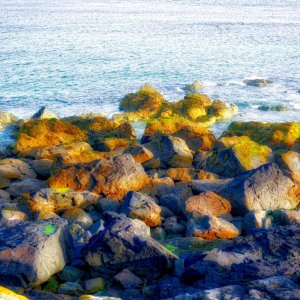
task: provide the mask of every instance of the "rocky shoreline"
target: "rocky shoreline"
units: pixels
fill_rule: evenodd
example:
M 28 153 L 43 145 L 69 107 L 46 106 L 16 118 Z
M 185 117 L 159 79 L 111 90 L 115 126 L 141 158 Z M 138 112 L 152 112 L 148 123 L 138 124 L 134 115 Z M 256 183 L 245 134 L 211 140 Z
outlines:
M 0 298 L 31 299 L 247 299 L 300 299 L 300 123 L 232 122 L 218 139 L 207 127 L 216 122 L 233 117 L 238 111 L 237 107 L 195 92 L 199 82 L 187 87 L 190 91 L 185 98 L 176 102 L 169 102 L 151 85 L 145 84 L 138 92 L 126 95 L 120 103 L 121 113 L 110 119 L 100 114 L 90 114 L 59 119 L 54 113 L 45 108 L 40 109 L 30 120 L 20 120 L 8 113 L 0 112 L 0 127 L 15 125 L 15 144 L 3 153 L 0 162 Z M 144 122 L 145 130 L 142 139 L 138 139 L 131 122 Z

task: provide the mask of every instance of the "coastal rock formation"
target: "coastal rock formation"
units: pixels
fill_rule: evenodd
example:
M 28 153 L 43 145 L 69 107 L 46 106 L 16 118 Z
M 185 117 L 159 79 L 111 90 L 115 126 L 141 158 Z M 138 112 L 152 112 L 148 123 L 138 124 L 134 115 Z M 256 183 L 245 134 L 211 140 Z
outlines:
M 287 123 L 273 123 L 251 122 L 232 122 L 229 126 L 227 130 L 223 132 L 222 136 L 247 136 L 253 141 L 259 144 L 263 145 L 268 146 L 274 150 L 282 148 L 293 149 L 300 149 L 300 123 L 291 122 Z
M 277 165 L 273 163 L 269 163 L 251 171 L 246 172 L 230 182 L 219 192 L 224 198 L 229 200 L 233 208 L 232 212 L 239 215 L 247 213 L 248 211 L 257 210 L 264 210 L 268 209 L 273 210 L 282 208 L 283 209 L 295 209 L 299 203 L 300 198 L 293 194 L 292 191 L 294 184 L 290 178 L 284 176 L 282 172 Z
M 28 155 L 37 148 L 48 146 L 53 146 L 62 144 L 66 144 L 78 141 L 86 141 L 86 136 L 80 129 L 73 125 L 56 119 L 36 119 L 24 123 L 18 133 L 14 150 L 17 154 Z
M 132 156 L 128 154 L 118 156 L 94 161 L 90 163 L 67 166 L 59 170 L 56 175 L 52 176 L 49 180 L 49 186 L 52 188 L 68 188 L 77 191 L 81 191 L 88 190 L 120 201 L 130 191 L 138 191 L 145 187 L 149 182 L 148 177 L 140 163 L 135 162 Z
M 30 165 L 23 161 L 18 159 L 11 158 L 7 158 L 7 159 L 0 160 L 0 174 L 2 178 L 5 178 L 11 180 L 20 180 L 28 178 L 36 178 L 37 176 L 33 169 Z
M 183 88 L 186 90 L 190 92 L 194 92 L 200 90 L 202 87 L 202 82 L 201 84 L 200 80 L 195 80 L 192 84 L 188 84 Z
M 158 167 L 188 167 L 192 165 L 193 160 L 193 156 L 190 150 L 186 144 L 184 140 L 176 137 L 157 134 L 151 140 L 151 142 L 143 145 L 154 154 L 154 160 L 158 160 Z
M 215 151 L 209 154 L 200 161 L 198 160 L 200 163 L 199 167 L 202 167 L 212 172 L 216 173 L 225 177 L 235 177 L 246 171 L 258 168 L 260 166 L 269 162 L 271 158 L 272 154 L 272 150 L 266 146 L 260 145 L 250 140 L 250 138 L 246 136 L 235 136 L 233 137 L 223 137 L 218 140 L 215 145 Z
M 0 253 L 0 283 L 8 286 L 33 287 L 46 281 L 54 274 L 62 270 L 64 266 L 70 257 L 71 241 L 68 230 L 67 221 L 58 218 L 44 221 L 32 221 L 16 223 L 14 222 L 0 222 L 0 242 L 1 246 Z
M 92 237 L 88 245 L 82 250 L 85 255 L 85 259 L 90 266 L 98 270 L 116 274 L 125 268 L 129 269 L 134 274 L 148 278 L 154 278 L 167 271 L 172 269 L 174 265 L 175 256 L 160 244 L 145 234 L 145 224 L 137 220 L 131 220 L 123 215 L 113 214 L 111 213 L 105 217 L 105 230 Z

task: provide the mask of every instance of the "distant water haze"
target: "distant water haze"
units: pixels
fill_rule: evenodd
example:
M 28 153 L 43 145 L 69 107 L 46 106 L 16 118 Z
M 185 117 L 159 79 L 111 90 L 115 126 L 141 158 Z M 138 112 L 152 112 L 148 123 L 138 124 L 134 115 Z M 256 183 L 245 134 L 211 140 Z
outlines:
M 124 94 L 136 91 L 144 82 L 150 82 L 162 92 L 168 100 L 177 100 L 184 97 L 184 85 L 197 79 L 201 80 L 204 86 L 202 92 L 230 103 L 238 104 L 241 114 L 235 119 L 246 120 L 277 121 L 300 121 L 300 42 L 300 1 L 264 0 L 228 0 L 220 1 L 206 0 L 202 1 L 195 0 L 169 1 L 165 0 L 129 1 L 54 0 L 50 1 L 34 0 L 12 0 L 0 2 L 0 109 L 9 111 L 21 117 L 29 117 L 42 106 L 47 106 L 60 116 L 65 116 L 87 112 L 99 112 L 111 115 L 118 111 L 118 104 Z M 243 83 L 244 78 L 269 78 L 273 83 L 263 88 L 247 86 Z M 279 105 L 290 106 L 291 110 L 280 112 L 266 112 L 258 110 L 259 105 Z M 227 123 L 221 123 L 214 128 L 223 128 Z

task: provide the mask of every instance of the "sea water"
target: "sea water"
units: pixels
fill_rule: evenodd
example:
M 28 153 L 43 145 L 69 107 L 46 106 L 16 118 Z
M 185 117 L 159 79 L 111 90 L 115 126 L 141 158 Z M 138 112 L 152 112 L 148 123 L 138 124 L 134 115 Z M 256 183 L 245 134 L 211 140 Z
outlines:
M 46 106 L 61 117 L 88 112 L 100 112 L 109 116 L 117 112 L 120 99 L 127 93 L 136 91 L 143 83 L 150 82 L 163 93 L 166 99 L 173 101 L 184 98 L 184 85 L 198 79 L 204 84 L 202 93 L 238 105 L 240 113 L 234 120 L 283 121 L 300 121 L 300 0 L 149 0 L 145 1 L 127 0 L 53 0 L 49 1 L 37 0 L 1 0 L 0 5 L 0 110 L 9 111 L 22 118 L 28 118 L 42 106 Z M 242 81 L 247 78 L 268 78 L 274 82 L 263 88 L 247 86 Z M 259 105 L 278 105 L 278 103 L 290 107 L 289 111 L 277 112 L 266 112 L 258 110 Z M 214 131 L 224 130 L 229 122 L 224 122 L 214 126 Z

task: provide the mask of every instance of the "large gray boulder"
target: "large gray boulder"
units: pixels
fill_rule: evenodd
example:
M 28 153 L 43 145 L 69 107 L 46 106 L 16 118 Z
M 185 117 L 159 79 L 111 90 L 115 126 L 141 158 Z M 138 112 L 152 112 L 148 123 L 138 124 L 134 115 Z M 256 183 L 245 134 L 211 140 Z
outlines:
M 71 254 L 71 238 L 68 229 L 68 224 L 66 220 L 56 218 L 56 219 L 22 222 L 0 222 L 0 284 L 8 286 L 34 287 L 48 280 L 54 274 L 62 270 L 67 262 Z
M 87 246 L 85 246 L 82 252 L 85 257 L 85 261 L 93 268 L 102 272 L 114 275 L 126 268 L 138 276 L 149 278 L 154 278 L 173 268 L 174 261 L 177 257 L 156 241 L 149 236 L 148 226 L 138 220 L 133 220 L 122 214 L 111 213 L 105 215 L 105 229 L 92 237 Z
M 284 209 L 292 209 L 296 208 L 300 201 L 300 199 L 292 192 L 295 186 L 292 180 L 283 174 L 279 167 L 274 163 L 269 163 L 251 171 L 246 172 L 229 183 L 220 191 L 218 193 L 223 197 L 231 202 L 232 208 L 232 213 L 238 215 L 243 215 L 250 211 Z

